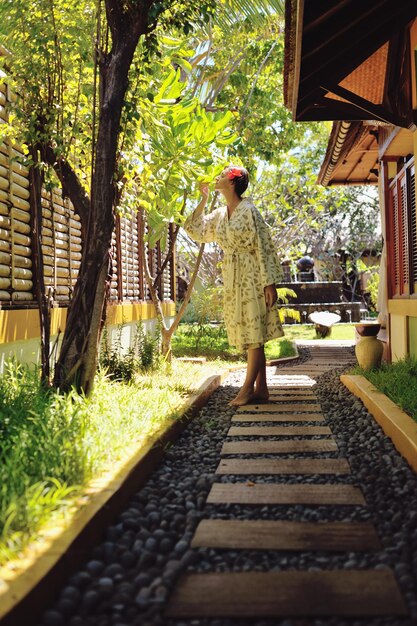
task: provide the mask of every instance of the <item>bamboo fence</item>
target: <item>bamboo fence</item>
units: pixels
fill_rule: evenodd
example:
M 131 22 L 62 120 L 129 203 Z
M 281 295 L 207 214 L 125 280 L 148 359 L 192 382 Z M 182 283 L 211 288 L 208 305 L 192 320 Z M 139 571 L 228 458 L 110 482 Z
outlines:
M 14 305 L 19 306 L 35 305 L 32 264 L 31 218 L 29 200 L 29 169 L 21 164 L 25 160 L 22 150 L 8 139 L 0 143 L 0 306 Z M 51 302 L 64 306 L 70 302 L 81 262 L 83 245 L 80 220 L 68 198 L 63 197 L 62 191 L 57 187 L 52 192 L 42 189 L 42 223 L 41 242 L 43 255 L 45 284 Z M 113 272 L 109 299 L 116 302 L 138 302 L 150 300 L 149 291 L 146 286 L 142 257 L 144 243 L 140 238 L 142 216 L 140 212 L 132 217 L 118 217 L 113 237 L 112 254 Z M 174 261 L 172 257 L 166 267 L 159 282 L 159 295 L 164 300 L 174 299 L 173 280 Z M 7 84 L 3 82 L 0 86 L 0 124 L 6 122 L 11 95 Z M 145 249 L 154 276 L 160 268 L 163 256 L 158 245 L 154 250 Z

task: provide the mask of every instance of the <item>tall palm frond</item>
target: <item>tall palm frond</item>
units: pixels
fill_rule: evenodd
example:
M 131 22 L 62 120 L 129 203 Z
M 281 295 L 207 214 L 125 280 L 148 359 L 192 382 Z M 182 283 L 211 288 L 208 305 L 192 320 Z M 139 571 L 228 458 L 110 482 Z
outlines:
M 266 17 L 277 14 L 283 16 L 284 14 L 284 0 L 224 0 L 219 2 L 219 8 L 214 17 L 214 21 L 220 28 L 225 29 L 235 25 L 243 20 L 249 19 L 254 26 L 262 25 Z

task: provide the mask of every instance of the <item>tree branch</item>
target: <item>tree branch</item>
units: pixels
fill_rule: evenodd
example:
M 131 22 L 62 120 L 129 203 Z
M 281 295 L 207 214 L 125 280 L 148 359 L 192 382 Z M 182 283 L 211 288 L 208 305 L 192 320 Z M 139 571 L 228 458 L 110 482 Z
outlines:
M 162 275 L 169 262 L 174 249 L 174 248 L 180 228 L 177 224 L 173 233 L 166 256 L 158 272 L 157 273 L 153 283 L 154 288 L 156 288 L 158 280 Z
M 74 207 L 75 211 L 79 216 L 81 221 L 82 232 L 84 233 L 87 227 L 87 223 L 90 212 L 90 199 L 86 191 L 82 185 L 77 175 L 68 161 L 64 158 L 56 155 L 55 151 L 51 145 L 42 146 L 42 157 L 55 171 L 60 181 L 65 195 L 69 197 Z
M 156 288 L 158 280 L 162 276 L 163 272 L 167 266 L 173 252 L 180 228 L 177 224 L 173 233 L 172 238 L 170 242 L 168 251 L 164 260 L 154 280 L 154 288 Z M 183 214 L 185 210 L 187 198 L 188 194 L 186 189 L 184 195 L 183 205 L 181 209 L 180 213 Z
M 121 31 L 121 27 L 122 23 L 123 13 L 120 2 L 119 0 L 105 0 L 105 4 L 107 20 L 111 31 L 113 41 L 117 40 Z
M 184 296 L 184 298 L 180 308 L 169 330 L 172 335 L 178 327 L 179 324 L 184 314 L 192 293 L 197 276 L 204 250 L 206 244 L 202 243 L 200 246 L 198 256 L 195 265 L 193 274 Z

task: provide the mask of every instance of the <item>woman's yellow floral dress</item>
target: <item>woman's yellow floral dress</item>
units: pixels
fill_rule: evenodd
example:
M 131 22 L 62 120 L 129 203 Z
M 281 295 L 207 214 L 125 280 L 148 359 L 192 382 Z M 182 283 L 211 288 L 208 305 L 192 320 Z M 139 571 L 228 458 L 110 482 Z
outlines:
M 268 340 L 283 336 L 283 332 L 276 304 L 268 310 L 265 301 L 264 288 L 279 281 L 281 272 L 273 242 L 266 224 L 250 198 L 243 198 L 229 219 L 226 207 L 219 208 L 208 215 L 188 218 L 184 226 L 189 235 L 198 242 L 217 242 L 224 251 L 222 270 L 224 286 L 224 319 L 230 344 L 242 350 L 263 345 Z

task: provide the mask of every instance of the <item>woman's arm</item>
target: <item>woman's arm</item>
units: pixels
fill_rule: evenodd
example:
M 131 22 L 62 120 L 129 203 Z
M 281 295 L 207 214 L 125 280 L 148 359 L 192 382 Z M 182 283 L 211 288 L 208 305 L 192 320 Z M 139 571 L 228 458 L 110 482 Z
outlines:
M 192 218 L 198 218 L 204 211 L 205 207 L 206 207 L 209 195 L 209 187 L 207 183 L 201 183 L 200 186 L 200 191 L 202 195 L 202 198 L 200 202 L 197 206 L 192 215 Z
M 200 184 L 200 188 L 202 195 L 202 199 L 192 214 L 187 219 L 184 224 L 184 227 L 187 233 L 196 241 L 203 243 L 209 243 L 216 240 L 216 231 L 219 220 L 221 218 L 222 212 L 220 208 L 204 216 L 204 210 L 206 206 L 209 194 L 209 189 L 207 184 Z

